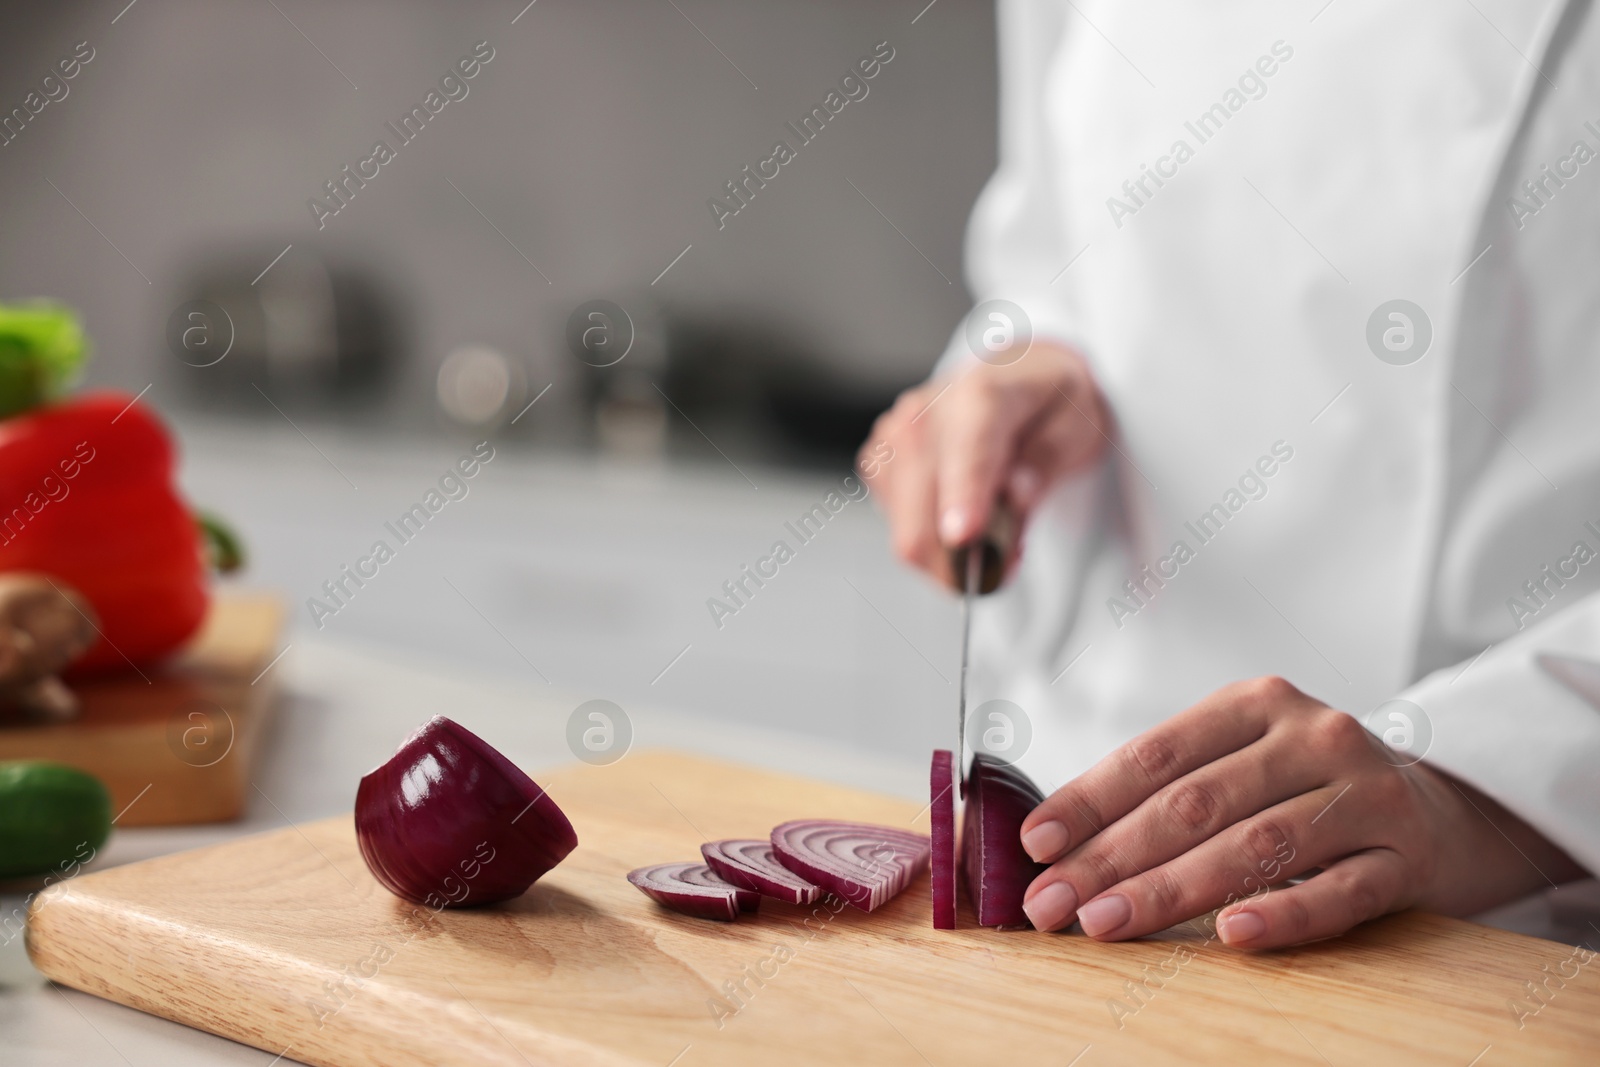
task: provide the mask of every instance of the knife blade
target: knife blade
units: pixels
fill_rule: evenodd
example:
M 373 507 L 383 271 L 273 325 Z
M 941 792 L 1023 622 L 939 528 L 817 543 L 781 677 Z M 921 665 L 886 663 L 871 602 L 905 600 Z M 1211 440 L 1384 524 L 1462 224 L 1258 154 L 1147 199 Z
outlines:
M 983 534 L 972 543 L 952 550 L 951 563 L 962 593 L 961 622 L 962 629 L 958 703 L 958 738 L 954 763 L 958 796 L 967 778 L 968 765 L 966 748 L 968 687 L 972 606 L 975 598 L 993 593 L 1001 585 L 1007 565 L 1014 555 L 1018 529 L 1014 514 L 1004 502 L 996 502 Z
M 982 552 L 969 549 L 961 554 L 963 567 L 962 583 L 961 618 L 962 635 L 961 640 L 958 707 L 958 738 L 955 750 L 956 758 L 954 765 L 958 786 L 966 781 L 967 764 L 965 746 L 966 741 L 967 689 L 971 627 L 971 610 L 973 598 L 977 595 L 981 580 Z

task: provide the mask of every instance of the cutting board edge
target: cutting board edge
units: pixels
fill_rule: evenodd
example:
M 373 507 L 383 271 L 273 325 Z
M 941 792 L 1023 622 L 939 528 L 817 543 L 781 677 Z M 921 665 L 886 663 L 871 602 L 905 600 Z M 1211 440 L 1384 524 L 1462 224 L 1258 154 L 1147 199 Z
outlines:
M 317 1011 L 312 1003 L 283 992 L 275 981 L 250 982 L 253 1001 L 239 997 L 239 976 L 270 965 L 275 978 L 297 973 L 326 986 L 346 975 L 329 966 L 316 966 L 296 956 L 227 938 L 208 937 L 212 967 L 185 967 L 183 947 L 170 941 L 173 925 L 142 909 L 124 907 L 107 923 L 108 900 L 73 893 L 69 883 L 40 894 L 30 908 L 24 946 L 35 967 L 52 982 L 277 1055 L 289 1056 L 317 1067 L 346 1067 L 353 1063 L 369 1063 L 377 1067 L 432 1067 L 469 1053 L 472 1063 L 492 1067 L 527 1067 L 529 1051 L 541 1060 L 549 1056 L 606 1067 L 660 1067 L 654 1063 L 593 1044 L 519 1024 L 502 1016 L 476 1049 L 463 1046 L 460 1027 L 438 1029 L 419 1024 L 413 1033 L 396 1032 L 396 1018 L 422 1021 L 439 1007 L 433 999 L 405 988 L 374 984 L 369 992 L 364 985 L 336 1011 L 320 1021 L 309 1044 L 286 1020 Z M 64 928 L 81 927 L 76 943 L 92 947 L 88 952 L 59 952 Z M 462 1016 L 472 1025 L 485 1018 L 464 998 Z M 360 1061 L 348 1057 L 352 1043 L 365 1047 L 371 1054 Z M 104 935 L 112 927 L 122 932 L 121 941 Z M 125 961 L 138 959 L 137 973 L 129 973 Z M 341 1027 L 318 1040 L 326 1024 Z M 285 1039 L 285 1033 L 300 1036 L 300 1043 Z M 183 989 L 184 997 L 174 998 L 171 989 Z

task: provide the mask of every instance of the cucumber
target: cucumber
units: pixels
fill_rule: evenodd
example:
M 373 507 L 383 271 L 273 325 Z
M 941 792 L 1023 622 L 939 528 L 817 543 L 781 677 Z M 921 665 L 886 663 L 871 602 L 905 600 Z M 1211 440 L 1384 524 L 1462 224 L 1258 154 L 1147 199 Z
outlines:
M 86 862 L 106 841 L 111 829 L 111 800 L 107 789 L 96 777 L 66 765 L 43 761 L 0 762 L 0 880 L 65 872 L 76 864 Z

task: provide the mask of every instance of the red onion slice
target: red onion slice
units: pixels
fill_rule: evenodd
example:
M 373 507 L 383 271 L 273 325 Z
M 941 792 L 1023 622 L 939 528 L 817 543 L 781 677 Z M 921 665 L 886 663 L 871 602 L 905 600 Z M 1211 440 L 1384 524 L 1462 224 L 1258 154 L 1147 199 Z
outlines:
M 1025 817 L 1044 800 L 1042 793 L 1028 777 L 1012 765 L 983 753 L 976 754 L 967 782 L 967 799 L 963 829 L 962 849 L 967 889 L 981 926 L 1027 927 L 1031 925 L 1021 905 L 1026 888 L 1046 866 L 1034 862 L 1020 845 L 1020 828 Z
M 926 836 L 903 830 L 867 824 L 826 820 L 803 820 L 784 823 L 772 830 L 771 839 L 776 858 L 784 867 L 867 912 L 873 911 L 901 892 L 929 865 L 930 839 Z
M 956 929 L 957 909 L 956 879 L 957 867 L 954 799 L 955 789 L 954 759 L 951 751 L 940 749 L 933 752 L 930 774 L 931 848 L 931 891 L 934 929 Z
M 433 907 L 480 905 L 516 897 L 568 855 L 579 843 L 570 822 L 544 791 L 509 760 L 471 732 L 445 717 L 435 717 L 406 740 L 392 758 L 362 778 L 356 796 L 355 821 L 359 850 L 375 878 L 397 896 Z
M 759 908 L 761 893 L 738 885 L 724 878 L 707 864 L 697 864 L 689 867 L 678 874 L 680 880 L 696 885 L 721 891 L 732 890 L 737 908 L 742 912 L 754 912 Z
M 667 908 L 695 917 L 723 921 L 733 921 L 742 910 L 754 910 L 759 902 L 759 894 L 736 886 L 723 880 L 704 863 L 674 862 L 640 868 L 628 873 L 628 880 L 648 896 Z
M 802 905 L 814 903 L 821 896 L 821 889 L 782 866 L 776 859 L 771 841 L 731 839 L 706 843 L 701 846 L 702 855 L 711 869 L 727 881 L 743 888 L 793 904 Z

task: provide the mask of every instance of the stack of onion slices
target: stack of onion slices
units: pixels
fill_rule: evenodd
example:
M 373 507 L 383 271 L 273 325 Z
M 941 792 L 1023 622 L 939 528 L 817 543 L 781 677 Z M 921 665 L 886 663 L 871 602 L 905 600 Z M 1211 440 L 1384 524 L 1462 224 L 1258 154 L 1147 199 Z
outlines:
M 698 917 L 731 920 L 742 910 L 740 894 L 761 894 L 796 904 L 814 903 L 823 892 L 831 893 L 867 912 L 873 911 L 898 895 L 929 866 L 930 838 L 908 831 L 869 824 L 831 820 L 805 820 L 783 823 L 772 831 L 769 842 L 738 839 L 710 842 L 701 847 L 706 864 L 672 863 L 638 869 L 628 874 L 629 881 L 664 906 Z

